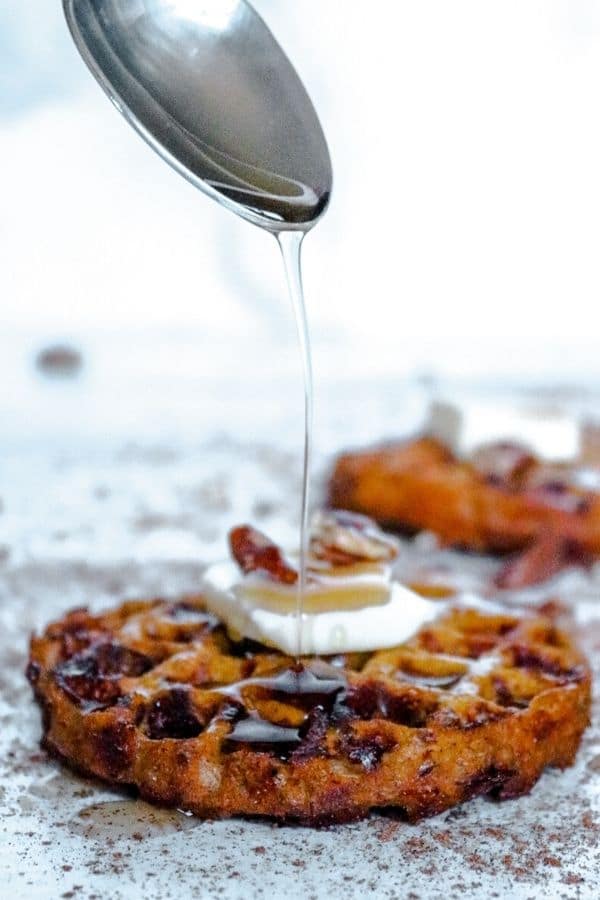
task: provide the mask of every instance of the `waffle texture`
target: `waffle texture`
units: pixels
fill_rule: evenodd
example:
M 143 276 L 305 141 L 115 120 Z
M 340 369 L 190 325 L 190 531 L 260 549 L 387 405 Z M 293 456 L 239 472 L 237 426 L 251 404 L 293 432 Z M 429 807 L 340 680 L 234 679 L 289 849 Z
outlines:
M 480 551 L 502 552 L 523 549 L 545 534 L 558 535 L 565 542 L 564 555 L 600 554 L 600 494 L 584 488 L 578 481 L 576 466 L 543 463 L 523 448 L 510 444 L 498 444 L 483 448 L 467 461 L 457 459 L 440 441 L 425 437 L 366 450 L 345 453 L 337 459 L 329 484 L 330 506 L 362 513 L 389 527 L 414 531 L 426 529 L 438 535 L 445 544 Z
M 27 674 L 43 713 L 43 746 L 75 769 L 135 789 L 147 800 L 209 817 L 240 815 L 267 816 L 308 824 L 326 824 L 359 818 L 375 808 L 394 807 L 412 821 L 483 794 L 506 799 L 528 792 L 546 767 L 571 765 L 590 714 L 590 674 L 588 665 L 569 638 L 544 617 L 490 613 L 441 605 L 441 617 L 396 649 L 297 662 L 258 644 L 231 641 L 221 623 L 204 609 L 201 596 L 175 603 L 161 600 L 127 603 L 100 616 L 76 609 L 32 639 Z

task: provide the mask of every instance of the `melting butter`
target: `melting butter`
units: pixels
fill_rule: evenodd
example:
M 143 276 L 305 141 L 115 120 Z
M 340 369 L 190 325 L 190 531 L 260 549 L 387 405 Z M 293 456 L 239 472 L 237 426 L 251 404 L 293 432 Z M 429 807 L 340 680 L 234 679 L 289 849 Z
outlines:
M 437 617 L 441 611 L 441 601 L 423 597 L 404 586 L 391 580 L 391 567 L 375 564 L 356 564 L 340 572 L 317 573 L 308 581 L 303 607 L 301 644 L 303 655 L 330 655 L 354 651 L 359 652 L 393 647 L 409 638 L 423 625 Z M 233 635 L 246 637 L 295 656 L 298 644 L 298 623 L 291 613 L 295 610 L 296 588 L 277 584 L 258 574 L 242 576 L 234 562 L 222 562 L 210 567 L 204 577 L 202 588 L 208 609 L 222 620 Z
M 315 614 L 340 610 L 354 609 L 386 603 L 389 599 L 391 574 L 389 566 L 370 563 L 356 563 L 358 564 L 319 571 L 309 569 L 303 601 L 303 612 Z M 257 573 L 244 576 L 235 590 L 238 596 L 243 595 L 263 608 L 278 613 L 292 613 L 296 612 L 297 594 L 297 587 L 279 584 Z

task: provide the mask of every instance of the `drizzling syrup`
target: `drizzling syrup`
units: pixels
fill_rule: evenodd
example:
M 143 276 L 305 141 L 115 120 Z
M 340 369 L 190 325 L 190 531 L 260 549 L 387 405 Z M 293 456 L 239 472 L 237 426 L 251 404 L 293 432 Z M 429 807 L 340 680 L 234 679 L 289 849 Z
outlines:
M 312 362 L 309 334 L 302 280 L 301 253 L 304 231 L 280 231 L 277 236 L 283 259 L 289 294 L 294 310 L 302 360 L 304 383 L 304 439 L 303 478 L 301 503 L 299 560 L 299 576 L 297 584 L 297 603 L 296 607 L 297 629 L 297 658 L 302 656 L 303 607 L 307 580 L 307 564 L 309 537 L 308 527 L 310 494 L 310 481 L 312 457 L 313 403 L 313 385 Z
M 299 663 L 273 674 L 263 677 L 250 678 L 218 690 L 232 700 L 231 705 L 222 711 L 221 716 L 232 721 L 232 727 L 226 739 L 226 746 L 232 751 L 243 745 L 257 752 L 269 752 L 283 759 L 289 758 L 309 736 L 312 729 L 325 724 L 336 706 L 345 696 L 348 684 L 343 672 L 323 662 L 315 661 L 308 667 Z M 245 690 L 252 690 L 256 700 L 271 700 L 290 704 L 305 711 L 305 716 L 301 725 L 293 727 L 279 725 L 261 717 L 257 711 L 246 707 L 244 696 Z
M 249 688 L 258 689 L 258 693 L 264 693 L 266 698 L 278 700 L 282 702 L 291 702 L 305 710 L 317 705 L 329 707 L 337 695 L 346 687 L 347 681 L 341 670 L 321 660 L 315 660 L 308 666 L 299 663 L 267 676 L 250 678 L 216 689 L 220 693 L 243 702 L 243 691 Z
M 301 741 L 300 728 L 279 726 L 262 718 L 255 713 L 250 713 L 235 722 L 231 731 L 226 739 L 225 746 L 235 750 L 237 745 L 245 745 L 257 752 L 272 752 L 281 757 L 286 758 L 298 747 Z

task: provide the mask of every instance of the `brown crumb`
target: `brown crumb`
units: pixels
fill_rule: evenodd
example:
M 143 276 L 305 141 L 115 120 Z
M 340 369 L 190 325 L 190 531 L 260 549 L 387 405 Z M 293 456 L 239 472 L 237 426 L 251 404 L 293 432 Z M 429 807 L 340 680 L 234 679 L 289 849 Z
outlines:
M 40 350 L 36 357 L 35 364 L 39 371 L 48 376 L 68 377 L 76 375 L 82 367 L 83 361 L 82 355 L 79 350 L 71 346 L 64 344 L 57 344 L 48 346 Z

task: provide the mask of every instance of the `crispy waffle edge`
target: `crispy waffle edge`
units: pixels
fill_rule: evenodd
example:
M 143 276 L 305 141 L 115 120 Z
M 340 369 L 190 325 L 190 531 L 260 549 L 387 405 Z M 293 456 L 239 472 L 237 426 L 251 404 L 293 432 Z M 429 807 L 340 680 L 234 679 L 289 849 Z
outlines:
M 270 679 L 293 665 L 293 661 L 260 645 L 233 644 L 218 621 L 204 610 L 200 596 L 177 602 L 157 600 L 128 603 L 98 616 L 76 609 L 32 639 L 27 675 L 42 711 L 43 747 L 75 770 L 136 791 L 147 801 L 192 812 L 201 817 L 263 816 L 310 825 L 325 825 L 359 819 L 375 809 L 393 808 L 413 822 L 480 795 L 506 799 L 528 793 L 547 766 L 563 768 L 572 764 L 589 718 L 592 684 L 588 664 L 568 637 L 543 616 L 485 615 L 473 610 L 449 609 L 400 648 L 330 659 L 343 686 L 307 704 L 306 697 L 284 696 L 269 689 Z M 283 728 L 297 729 L 300 738 L 291 747 L 230 740 L 236 722 L 249 715 Z

